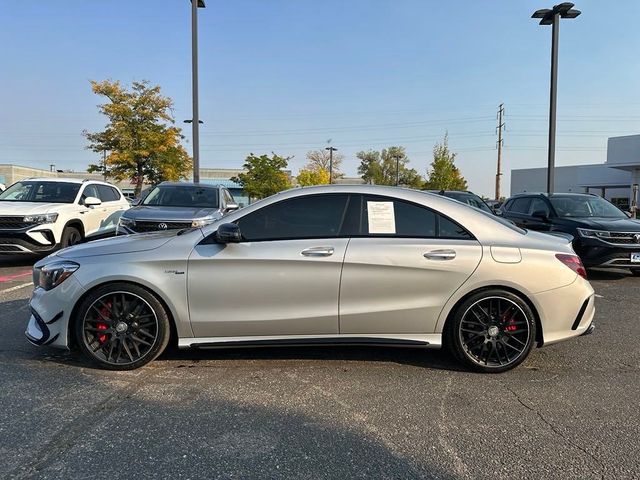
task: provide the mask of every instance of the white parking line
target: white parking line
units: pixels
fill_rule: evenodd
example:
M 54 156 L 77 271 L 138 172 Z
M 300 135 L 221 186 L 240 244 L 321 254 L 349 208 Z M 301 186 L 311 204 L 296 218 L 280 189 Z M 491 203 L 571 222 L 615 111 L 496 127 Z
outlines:
M 26 283 L 15 286 L 4 290 L 0 290 L 0 294 L 12 292 L 23 288 L 29 286 L 34 285 L 30 282 L 28 283 Z
M 598 294 L 594 294 L 595 297 L 598 298 L 604 298 L 604 296 Z

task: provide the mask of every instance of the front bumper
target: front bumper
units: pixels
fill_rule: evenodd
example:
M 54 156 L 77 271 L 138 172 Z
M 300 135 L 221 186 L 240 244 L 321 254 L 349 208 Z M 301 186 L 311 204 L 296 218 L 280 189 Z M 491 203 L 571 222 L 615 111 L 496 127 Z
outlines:
M 72 274 L 60 285 L 49 291 L 38 288 L 34 290 L 29 303 L 31 314 L 25 333 L 27 340 L 36 346 L 52 346 L 60 348 L 69 348 L 70 334 L 68 327 L 72 309 L 76 302 L 85 291 Z
M 26 231 L 14 231 L 0 230 L 0 254 L 40 254 L 51 253 L 57 246 L 54 234 L 51 229 L 45 227 L 41 228 L 39 227 Z
M 574 248 L 576 252 L 580 257 L 585 267 L 612 268 L 631 268 L 636 267 L 640 268 L 640 263 L 631 263 L 631 253 L 640 253 L 640 244 L 618 245 L 611 245 L 597 239 L 591 239 L 581 238 L 574 243 Z

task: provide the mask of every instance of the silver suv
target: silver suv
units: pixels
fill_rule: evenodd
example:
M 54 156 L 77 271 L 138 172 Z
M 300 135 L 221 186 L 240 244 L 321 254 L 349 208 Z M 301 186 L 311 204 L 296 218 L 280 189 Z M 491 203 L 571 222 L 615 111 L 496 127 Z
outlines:
M 151 190 L 139 203 L 120 217 L 117 234 L 120 235 L 205 226 L 220 218 L 225 214 L 239 208 L 230 192 L 223 186 L 180 182 L 164 182 Z

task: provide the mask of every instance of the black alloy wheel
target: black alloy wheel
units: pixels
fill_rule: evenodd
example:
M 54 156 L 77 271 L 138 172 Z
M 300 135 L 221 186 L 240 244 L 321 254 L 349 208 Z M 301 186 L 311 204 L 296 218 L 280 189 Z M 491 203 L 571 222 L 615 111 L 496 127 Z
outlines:
M 152 294 L 138 286 L 126 284 L 111 284 L 100 288 L 90 294 L 83 302 L 79 309 L 76 324 L 76 338 L 84 354 L 104 368 L 116 370 L 126 370 L 138 368 L 156 358 L 166 348 L 169 338 L 169 330 L 168 318 L 163 306 Z
M 536 335 L 536 325 L 533 313 L 527 304 L 511 292 L 500 290 L 492 290 L 475 294 L 459 306 L 448 326 L 446 333 L 446 340 L 454 354 L 460 361 L 472 369 L 484 372 L 502 372 L 515 367 L 527 357 L 535 341 Z
M 60 245 L 60 248 L 65 248 L 81 243 L 83 239 L 81 232 L 75 227 L 66 227 L 63 232 Z

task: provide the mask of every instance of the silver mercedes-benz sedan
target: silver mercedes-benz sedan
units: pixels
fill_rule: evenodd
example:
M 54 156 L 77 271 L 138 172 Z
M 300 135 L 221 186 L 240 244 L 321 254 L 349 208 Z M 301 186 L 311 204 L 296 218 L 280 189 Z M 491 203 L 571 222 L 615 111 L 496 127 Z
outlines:
M 33 272 L 35 288 L 30 303 L 31 315 L 25 335 L 33 344 L 78 349 L 103 368 L 121 370 L 138 368 L 159 356 L 171 341 L 183 348 L 257 345 L 326 344 L 367 344 L 438 348 L 445 345 L 464 366 L 484 372 L 501 372 L 515 367 L 525 359 L 534 345 L 543 346 L 593 331 L 594 294 L 581 263 L 566 239 L 523 230 L 499 218 L 443 196 L 401 188 L 338 185 L 288 190 L 263 200 L 204 227 L 112 238 L 64 249 L 36 263 Z

